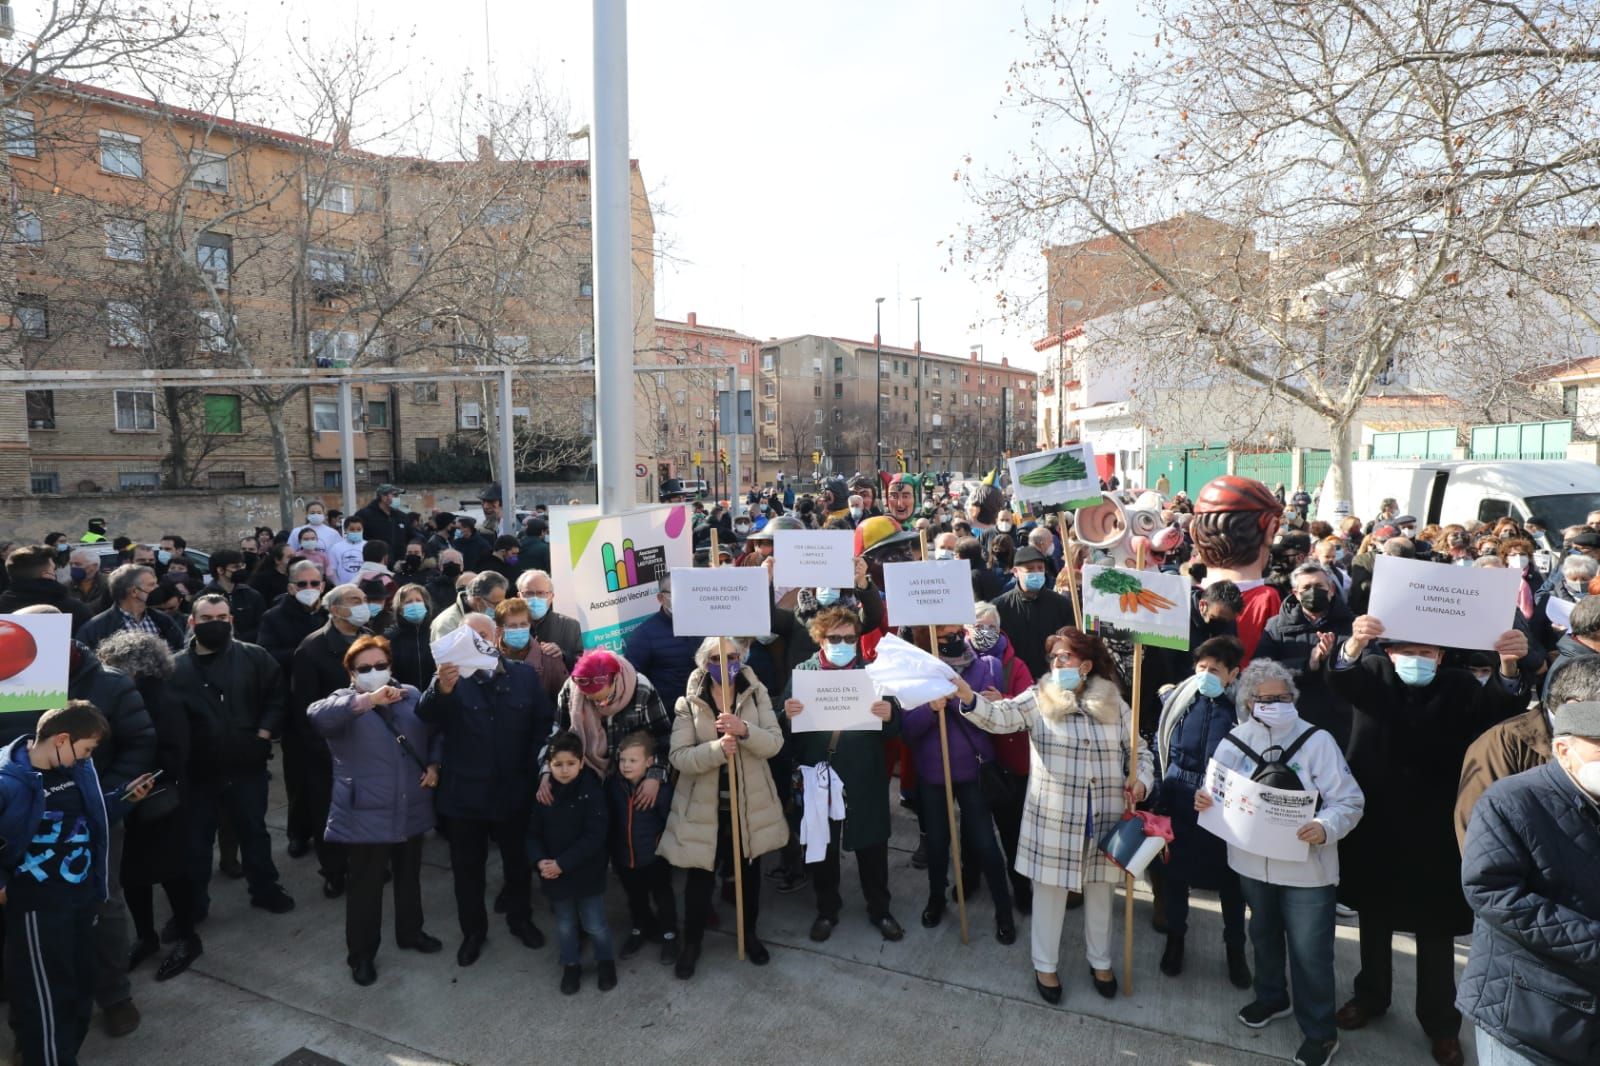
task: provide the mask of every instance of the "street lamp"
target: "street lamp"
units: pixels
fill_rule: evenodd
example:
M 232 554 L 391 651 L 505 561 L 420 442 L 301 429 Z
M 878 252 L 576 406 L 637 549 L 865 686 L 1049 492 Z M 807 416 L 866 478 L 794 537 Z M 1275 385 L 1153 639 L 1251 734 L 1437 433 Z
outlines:
M 886 298 L 879 297 L 875 299 L 876 324 L 874 337 L 875 341 L 876 365 L 873 383 L 876 411 L 875 471 L 882 471 L 883 423 L 883 399 L 881 389 L 882 373 L 881 350 L 881 306 Z

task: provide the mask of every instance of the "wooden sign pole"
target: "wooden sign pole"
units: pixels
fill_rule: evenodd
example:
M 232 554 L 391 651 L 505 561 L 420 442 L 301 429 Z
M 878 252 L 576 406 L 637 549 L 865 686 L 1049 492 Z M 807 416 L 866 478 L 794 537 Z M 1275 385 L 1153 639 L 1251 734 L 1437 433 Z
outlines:
M 946 719 L 948 704 L 946 712 L 935 714 L 938 721 L 950 842 L 950 851 L 957 897 L 961 940 L 963 944 L 970 944 L 958 827 L 955 810 Z M 937 626 L 929 625 L 930 654 L 938 655 Z M 921 529 L 919 535 L 923 559 L 927 557 L 927 530 Z
M 736 944 L 737 958 L 743 962 L 745 955 L 742 843 L 737 781 L 739 762 L 738 757 L 727 757 L 730 806 L 730 824 L 732 843 L 736 912 Z M 725 638 L 718 637 L 718 653 L 721 670 L 720 689 L 723 707 L 729 713 L 735 713 L 730 697 Z M 720 567 L 720 554 L 717 529 L 711 530 L 711 567 Z

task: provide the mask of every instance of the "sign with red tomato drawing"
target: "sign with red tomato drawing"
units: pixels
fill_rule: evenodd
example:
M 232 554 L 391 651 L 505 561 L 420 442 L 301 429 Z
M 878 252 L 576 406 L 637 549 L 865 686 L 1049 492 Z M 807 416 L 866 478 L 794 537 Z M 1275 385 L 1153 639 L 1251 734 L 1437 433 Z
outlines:
M 0 616 L 0 713 L 35 712 L 64 706 L 67 701 L 71 634 L 71 616 L 62 614 L 9 615 Z

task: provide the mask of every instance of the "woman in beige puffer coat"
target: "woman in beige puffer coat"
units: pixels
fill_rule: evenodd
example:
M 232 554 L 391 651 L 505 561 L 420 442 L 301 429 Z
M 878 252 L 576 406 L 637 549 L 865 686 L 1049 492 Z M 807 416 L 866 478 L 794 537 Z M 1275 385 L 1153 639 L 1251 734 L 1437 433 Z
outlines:
M 751 962 L 764 966 L 770 954 L 756 935 L 760 881 L 758 856 L 783 847 L 790 834 L 767 762 L 782 748 L 783 736 L 766 690 L 754 673 L 742 665 L 749 642 L 724 638 L 729 682 L 725 689 L 732 708 L 725 705 L 717 638 L 707 638 L 696 653 L 697 668 L 688 679 L 685 696 L 677 702 L 669 760 L 678 777 L 667 822 L 657 851 L 671 863 L 686 870 L 684 944 L 675 970 L 683 980 L 694 975 L 718 869 L 731 863 L 732 843 L 727 774 L 731 765 L 737 776 L 742 854 L 746 953 Z

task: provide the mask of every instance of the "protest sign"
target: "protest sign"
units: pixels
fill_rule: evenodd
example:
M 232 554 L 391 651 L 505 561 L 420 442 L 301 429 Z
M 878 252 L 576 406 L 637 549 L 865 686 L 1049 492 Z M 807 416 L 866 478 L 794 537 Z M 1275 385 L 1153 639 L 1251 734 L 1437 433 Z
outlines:
M 954 624 L 969 625 L 975 621 L 976 613 L 971 581 L 972 569 L 965 559 L 918 562 L 888 563 L 883 568 L 887 609 L 893 626 L 906 626 Z
M 1188 580 L 1180 574 L 1167 574 L 1159 571 L 1084 565 L 1082 586 L 1084 614 L 1100 622 L 1131 631 L 1136 643 L 1187 651 L 1189 647 L 1190 601 Z
M 771 632 L 771 593 L 765 567 L 727 567 L 711 568 L 674 567 L 671 573 L 672 619 L 674 634 L 678 636 L 716 636 L 743 637 Z
M 621 653 L 628 633 L 657 611 L 657 579 L 673 567 L 686 567 L 692 562 L 691 529 L 685 505 L 675 504 L 638 510 L 619 515 L 572 519 L 567 522 L 564 551 L 552 550 L 552 576 L 559 603 L 563 586 L 574 589 L 573 616 L 579 624 L 585 648 L 603 647 Z
M 1545 605 L 1547 618 L 1552 625 L 1567 629 L 1571 629 L 1571 615 L 1575 604 L 1571 602 L 1552 595 L 1546 601 Z
M 792 696 L 803 705 L 804 710 L 789 721 L 792 732 L 823 732 L 859 730 L 881 731 L 883 722 L 870 713 L 870 707 L 878 698 L 873 681 L 865 669 L 845 669 L 841 670 L 795 670 L 792 675 Z
M 1008 459 L 1013 499 L 1048 504 L 1056 504 L 1073 509 L 1102 502 L 1099 480 L 1096 473 L 1092 446 L 1086 442 Z
M 848 530 L 778 530 L 774 532 L 773 583 L 780 587 L 830 588 L 841 589 L 853 588 L 855 584 L 854 533 Z
M 1464 649 L 1491 650 L 1497 638 L 1511 628 L 1521 573 L 1503 568 L 1458 567 L 1385 555 L 1376 557 L 1367 613 L 1382 621 L 1385 640 L 1411 641 Z
M 1251 854 L 1282 861 L 1302 862 L 1308 860 L 1310 845 L 1296 836 L 1299 829 L 1314 817 L 1318 795 L 1316 791 L 1285 790 L 1263 786 L 1211 759 L 1203 786 L 1213 797 L 1213 806 L 1199 813 L 1198 824 L 1227 843 Z
M 0 714 L 23 714 L 30 717 L 24 732 L 32 732 L 33 719 L 40 712 L 67 704 L 72 618 L 68 614 L 8 615 L 0 617 Z

